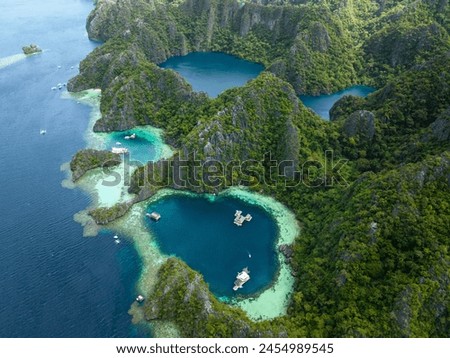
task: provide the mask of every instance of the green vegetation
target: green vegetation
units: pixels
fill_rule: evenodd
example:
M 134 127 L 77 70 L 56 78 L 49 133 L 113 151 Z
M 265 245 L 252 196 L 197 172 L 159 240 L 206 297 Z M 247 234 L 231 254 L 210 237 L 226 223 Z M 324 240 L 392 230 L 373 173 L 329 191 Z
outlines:
M 448 337 L 450 333 L 450 259 L 448 250 L 450 237 L 450 7 L 446 1 L 293 1 L 144 0 L 115 2 L 99 0 L 87 22 L 90 37 L 107 41 L 82 62 L 79 75 L 70 81 L 69 90 L 102 88 L 101 119 L 94 128 L 100 131 L 123 130 L 139 124 L 151 124 L 164 129 L 168 140 L 179 150 L 168 167 L 162 162 L 138 168 L 133 175 L 130 189 L 140 201 L 150 196 L 160 187 L 180 188 L 182 180 L 190 180 L 192 191 L 212 191 L 240 183 L 274 197 L 293 210 L 302 226 L 302 230 L 293 247 L 292 263 L 297 279 L 287 316 L 260 323 L 250 322 L 242 311 L 219 302 L 211 295 L 201 277 L 178 260 L 170 259 L 161 269 L 157 288 L 145 307 L 147 319 L 166 319 L 176 322 L 184 336 L 233 336 Z M 268 70 L 243 87 L 229 90 L 214 100 L 194 92 L 186 82 L 172 71 L 159 69 L 156 65 L 171 56 L 206 50 L 222 51 L 263 63 Z M 330 122 L 325 122 L 303 106 L 296 95 L 328 92 L 362 82 L 377 85 L 379 90 L 367 98 L 345 97 L 332 108 Z M 249 160 L 254 166 L 222 176 L 219 186 L 207 181 L 207 169 L 194 170 L 194 165 L 221 162 L 227 164 L 238 160 Z M 129 207 L 125 205 L 90 212 L 99 224 L 123 214 Z M 292 165 L 272 171 L 270 159 L 291 161 Z M 179 181 L 171 180 L 181 160 L 188 160 Z M 348 159 L 347 164 L 332 171 L 324 171 L 342 159 Z M 324 153 L 333 150 L 333 161 Z M 156 186 L 149 178 L 160 180 Z
M 30 45 L 22 47 L 23 52 L 25 55 L 29 55 L 42 52 L 42 48 L 41 50 L 37 45 L 34 44 L 30 44 Z
M 200 274 L 194 271 L 181 261 L 175 258 L 169 258 L 160 269 L 158 275 L 158 281 L 165 284 L 158 285 L 145 304 L 145 315 L 148 320 L 163 319 L 175 321 L 184 336 L 205 337 L 263 337 L 286 336 L 286 332 L 279 328 L 275 332 L 268 322 L 255 323 L 248 319 L 241 310 L 219 301 L 210 293 L 207 285 Z
M 125 203 L 121 203 L 117 204 L 112 207 L 101 207 L 90 211 L 89 214 L 94 220 L 96 224 L 101 225 L 105 225 L 123 216 L 129 209 L 132 206 L 133 202 L 127 202 Z
M 449 330 L 449 255 L 448 251 L 450 208 L 450 152 L 443 155 L 430 157 L 422 162 L 407 165 L 397 170 L 364 174 L 346 190 L 279 190 L 276 195 L 296 211 L 303 224 L 302 234 L 295 245 L 294 267 L 297 272 L 298 280 L 288 318 L 281 318 L 277 323 L 289 328 L 289 335 L 361 337 L 447 337 Z
M 81 178 L 87 171 L 95 168 L 104 167 L 102 168 L 116 166 L 121 163 L 121 159 L 119 154 L 114 154 L 108 151 L 103 151 L 90 149 L 86 149 L 80 151 L 75 154 L 70 163 L 70 168 L 72 172 L 72 179 L 74 182 Z

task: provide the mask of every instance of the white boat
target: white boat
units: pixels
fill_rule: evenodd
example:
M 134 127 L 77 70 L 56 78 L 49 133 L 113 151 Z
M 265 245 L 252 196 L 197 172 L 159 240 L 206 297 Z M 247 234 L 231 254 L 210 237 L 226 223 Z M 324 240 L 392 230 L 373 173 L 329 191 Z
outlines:
M 249 274 L 250 272 L 247 267 L 240 272 L 237 273 L 236 280 L 235 279 L 233 290 L 236 291 L 241 288 L 242 288 L 244 284 L 250 280 L 250 276 Z
M 112 147 L 112 153 L 117 154 L 123 154 L 128 153 L 128 149 L 127 148 L 119 147 Z
M 113 239 L 114 237 L 114 239 L 118 239 L 118 235 L 114 235 Z
M 161 215 L 160 214 L 156 212 L 151 212 L 153 213 L 146 213 L 146 216 L 155 221 L 159 221 L 161 219 Z
M 58 88 L 55 86 L 50 88 L 52 89 L 50 90 L 56 90 Z
M 43 135 L 45 135 L 47 133 L 46 130 L 42 129 L 44 130 L 40 130 L 40 134 Z
M 120 242 L 119 238 L 118 240 L 117 238 L 115 241 L 116 244 L 119 244 Z
M 126 140 L 135 139 L 136 138 L 136 134 L 134 133 L 129 136 L 125 136 L 124 139 Z
M 121 146 L 123 144 L 120 142 L 116 142 L 117 147 L 118 146 Z

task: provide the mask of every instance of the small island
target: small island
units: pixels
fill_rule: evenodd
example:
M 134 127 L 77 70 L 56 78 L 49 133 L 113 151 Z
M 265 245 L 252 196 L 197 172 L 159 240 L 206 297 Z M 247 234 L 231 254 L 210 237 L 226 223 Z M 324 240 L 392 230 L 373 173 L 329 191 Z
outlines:
M 129 202 L 119 203 L 111 207 L 102 207 L 89 211 L 89 214 L 93 219 L 97 225 L 106 225 L 121 217 L 125 215 L 130 208 L 134 204 L 134 200 Z
M 108 151 L 97 150 L 91 149 L 86 149 L 78 152 L 72 159 L 70 163 L 70 168 L 72 172 L 72 179 L 75 183 L 79 179 L 89 170 L 101 167 L 112 167 L 121 164 L 121 159 L 119 154 L 115 154 Z
M 30 55 L 42 52 L 42 49 L 35 44 L 30 44 L 30 45 L 22 47 L 23 53 L 26 55 Z

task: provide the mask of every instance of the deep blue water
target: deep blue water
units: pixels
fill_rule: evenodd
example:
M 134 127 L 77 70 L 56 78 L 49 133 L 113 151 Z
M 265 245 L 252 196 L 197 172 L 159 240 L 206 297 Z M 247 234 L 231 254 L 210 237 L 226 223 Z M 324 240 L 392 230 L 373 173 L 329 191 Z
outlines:
M 159 247 L 164 253 L 174 255 L 184 260 L 188 265 L 202 273 L 212 292 L 218 296 L 232 297 L 236 294 L 232 289 L 237 272 L 248 266 L 251 278 L 242 289 L 238 290 L 238 294 L 252 294 L 262 289 L 271 283 L 278 268 L 278 264 L 273 242 L 277 236 L 277 228 L 272 217 L 259 207 L 245 203 L 237 199 L 216 197 L 213 202 L 204 197 L 189 197 L 180 195 L 170 196 L 152 204 L 148 208 L 148 212 L 156 211 L 162 215 L 161 221 L 156 222 L 146 219 L 147 226 L 155 234 Z M 252 221 L 244 223 L 243 227 L 238 227 L 233 223 L 235 210 L 242 210 L 244 215 L 250 213 L 253 217 Z
M 375 89 L 367 86 L 357 85 L 335 93 L 329 95 L 311 96 L 300 96 L 300 98 L 306 107 L 309 107 L 321 117 L 327 120 L 330 120 L 329 112 L 332 107 L 338 100 L 347 95 L 365 97 L 376 90 Z
M 216 97 L 222 92 L 229 88 L 242 86 L 250 80 L 258 76 L 264 68 L 261 64 L 255 63 L 240 59 L 234 56 L 222 53 L 214 52 L 198 52 L 192 53 L 185 56 L 176 56 L 169 59 L 160 65 L 160 67 L 173 69 L 182 75 L 192 86 L 195 91 L 201 91 L 205 92 L 212 97 Z
M 132 325 L 127 311 L 135 296 L 135 286 L 140 270 L 140 262 L 132 245 L 123 240 L 121 245 L 115 245 L 111 233 L 103 233 L 94 238 L 82 238 L 82 227 L 73 221 L 73 214 L 87 207 L 90 199 L 79 190 L 67 190 L 60 185 L 65 176 L 60 170 L 61 164 L 69 161 L 74 153 L 85 146 L 83 135 L 87 127 L 90 109 L 73 101 L 60 99 L 61 91 L 50 91 L 51 87 L 67 81 L 77 73 L 76 66 L 96 45 L 88 40 L 85 30 L 85 20 L 92 7 L 92 0 L 1 0 L 0 5 L 0 57 L 21 53 L 21 45 L 35 42 L 46 51 L 0 70 L 0 130 L 2 134 L 0 145 L 0 337 L 114 337 L 143 336 L 147 333 Z M 40 128 L 47 128 L 47 135 L 39 135 Z

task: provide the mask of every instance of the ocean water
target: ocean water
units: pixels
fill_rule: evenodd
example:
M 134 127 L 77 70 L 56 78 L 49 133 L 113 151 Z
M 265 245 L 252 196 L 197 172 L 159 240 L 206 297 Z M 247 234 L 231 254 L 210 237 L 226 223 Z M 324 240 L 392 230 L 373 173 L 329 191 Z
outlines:
M 344 96 L 349 95 L 364 97 L 375 91 L 375 89 L 367 86 L 357 85 L 329 95 L 311 96 L 300 96 L 301 101 L 303 102 L 305 106 L 311 108 L 315 112 L 321 117 L 326 120 L 330 120 L 329 112 L 333 105 Z
M 206 197 L 174 195 L 148 205 L 148 212 L 156 211 L 163 217 L 157 222 L 147 219 L 146 224 L 148 228 L 154 235 L 161 252 L 179 257 L 191 267 L 202 273 L 212 292 L 219 297 L 232 297 L 237 295 L 232 289 L 236 274 L 245 267 L 249 267 L 251 279 L 236 293 L 246 295 L 256 293 L 271 284 L 278 269 L 278 263 L 274 245 L 278 234 L 277 227 L 272 217 L 265 211 L 257 206 L 245 203 L 239 199 L 216 197 L 213 202 Z M 241 228 L 233 223 L 235 210 L 241 210 L 245 216 L 249 212 L 253 218 L 250 222 L 245 222 Z
M 252 79 L 258 76 L 261 71 L 265 68 L 260 64 L 255 63 L 240 59 L 234 56 L 217 52 L 196 52 L 183 56 L 176 56 L 159 65 L 163 68 L 173 69 L 184 77 L 192 86 L 195 91 L 201 91 L 205 92 L 211 97 L 216 97 L 222 92 L 230 88 L 235 87 L 242 86 Z
M 77 64 L 97 45 L 88 40 L 85 28 L 86 18 L 93 6 L 92 0 L 1 0 L 0 5 L 0 22 L 2 26 L 0 38 L 0 59 L 21 53 L 21 46 L 34 42 L 44 49 L 43 53 L 13 62 L 0 69 L 0 194 L 0 337 L 124 337 L 149 335 L 144 329 L 132 325 L 127 311 L 135 296 L 135 285 L 141 269 L 140 261 L 132 245 L 124 239 L 120 245 L 114 244 L 113 233 L 103 232 L 95 238 L 83 238 L 81 226 L 73 221 L 73 214 L 89 206 L 90 200 L 82 191 L 65 189 L 60 185 L 66 174 L 60 171 L 61 164 L 68 162 L 77 150 L 85 147 L 83 136 L 88 124 L 90 108 L 69 100 L 60 99 L 62 90 L 52 91 L 50 87 L 66 82 L 77 73 Z M 40 135 L 40 129 L 47 129 L 47 135 Z

